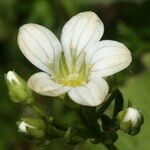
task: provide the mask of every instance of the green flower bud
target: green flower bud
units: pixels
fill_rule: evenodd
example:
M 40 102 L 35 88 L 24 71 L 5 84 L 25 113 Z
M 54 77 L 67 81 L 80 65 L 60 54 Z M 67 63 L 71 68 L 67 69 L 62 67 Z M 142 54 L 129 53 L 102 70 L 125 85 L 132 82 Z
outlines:
M 46 126 L 44 121 L 42 119 L 36 118 L 22 118 L 21 121 L 17 122 L 19 130 L 19 132 L 21 132 L 31 137 L 37 138 L 41 138 L 44 137 L 45 133 Z
M 143 123 L 143 115 L 136 109 L 132 107 L 131 107 L 127 108 L 127 109 L 120 112 L 119 112 L 117 116 L 118 124 L 121 130 L 128 134 L 133 135 L 135 135 L 139 133 L 140 131 L 141 126 Z
M 12 71 L 10 71 L 6 74 L 5 79 L 8 87 L 9 93 L 9 95 L 12 101 L 16 103 L 29 104 L 33 103 L 34 100 L 32 91 L 27 87 L 27 84 L 25 80 L 24 80 L 18 75 L 14 72 Z

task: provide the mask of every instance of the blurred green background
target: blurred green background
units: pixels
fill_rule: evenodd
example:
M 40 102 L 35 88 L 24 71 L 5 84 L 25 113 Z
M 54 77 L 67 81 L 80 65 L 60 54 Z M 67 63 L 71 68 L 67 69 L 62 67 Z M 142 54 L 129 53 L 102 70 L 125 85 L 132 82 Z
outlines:
M 97 13 L 104 23 L 105 27 L 105 33 L 102 39 L 113 39 L 122 42 L 128 46 L 132 53 L 133 61 L 129 68 L 117 75 L 118 83 L 126 101 L 129 99 L 133 102 L 134 106 L 140 109 L 143 113 L 145 117 L 145 122 L 140 133 L 134 137 L 127 136 L 123 132 L 119 132 L 120 137 L 116 144 L 120 150 L 150 150 L 150 113 L 149 109 L 150 105 L 150 9 L 150 0 L 0 0 L 0 150 L 37 150 L 39 149 L 33 141 L 25 137 L 17 131 L 16 122 L 22 116 L 30 114 L 31 110 L 11 102 L 8 96 L 7 88 L 4 81 L 4 74 L 9 70 L 14 70 L 19 74 L 26 79 L 32 74 L 39 71 L 39 70 L 28 62 L 19 50 L 16 39 L 19 27 L 24 24 L 29 22 L 38 23 L 47 27 L 55 33 L 59 38 L 60 36 L 62 27 L 67 20 L 74 15 L 82 11 L 91 10 Z M 45 97 L 37 96 L 38 102 L 51 114 L 68 122 L 73 121 L 73 113 L 69 110 L 60 102 L 56 101 L 52 101 Z M 101 150 L 106 149 L 100 145 L 92 145 L 88 141 L 74 147 L 66 145 L 61 141 L 54 141 L 49 145 L 48 150 L 67 150 L 65 149 L 74 150 Z

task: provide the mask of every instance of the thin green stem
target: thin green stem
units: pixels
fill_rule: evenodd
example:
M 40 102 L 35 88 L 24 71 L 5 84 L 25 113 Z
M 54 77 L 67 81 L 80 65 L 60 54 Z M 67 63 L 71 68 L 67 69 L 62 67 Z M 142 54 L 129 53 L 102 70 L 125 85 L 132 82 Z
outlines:
M 55 118 L 53 118 L 52 121 L 52 125 L 56 127 L 61 130 L 67 130 L 69 126 L 68 124 L 62 121 Z
M 47 131 L 47 137 L 51 139 L 62 138 L 64 138 L 65 132 L 66 131 L 60 130 L 58 129 L 54 126 L 49 125 Z
M 116 74 L 114 75 L 113 76 L 114 88 L 117 89 L 118 87 L 117 78 Z
M 46 119 L 47 117 L 46 113 L 37 105 L 35 103 L 31 105 L 32 109 L 41 117 Z
M 111 95 L 110 95 L 106 101 L 106 102 L 97 112 L 97 116 L 100 117 L 105 111 L 114 99 L 115 93 L 115 91 L 113 91 Z
M 108 150 L 119 150 L 114 144 L 110 145 L 108 145 L 104 144 L 107 149 Z

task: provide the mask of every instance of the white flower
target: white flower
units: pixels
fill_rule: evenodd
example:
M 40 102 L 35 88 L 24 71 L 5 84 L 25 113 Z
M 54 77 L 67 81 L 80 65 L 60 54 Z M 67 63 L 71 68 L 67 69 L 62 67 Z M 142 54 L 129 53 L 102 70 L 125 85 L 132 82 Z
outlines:
M 130 107 L 128 108 L 123 120 L 125 122 L 131 121 L 133 127 L 136 126 L 139 121 L 140 119 L 141 121 L 141 116 L 138 110 L 134 108 Z
M 38 93 L 42 95 L 51 96 L 58 96 L 63 94 L 67 92 L 71 99 L 75 102 L 82 105 L 89 106 L 96 106 L 100 104 L 104 101 L 109 89 L 108 85 L 104 78 L 120 71 L 127 67 L 131 61 L 131 54 L 127 47 L 121 43 L 111 40 L 107 40 L 99 41 L 102 36 L 104 31 L 104 27 L 102 22 L 98 16 L 93 12 L 88 11 L 80 13 L 70 19 L 65 25 L 62 30 L 61 43 L 52 32 L 46 28 L 40 25 L 36 24 L 27 24 L 22 26 L 19 31 L 18 38 L 18 44 L 20 49 L 29 61 L 44 72 L 37 73 L 30 77 L 28 81 L 28 86 L 33 90 Z

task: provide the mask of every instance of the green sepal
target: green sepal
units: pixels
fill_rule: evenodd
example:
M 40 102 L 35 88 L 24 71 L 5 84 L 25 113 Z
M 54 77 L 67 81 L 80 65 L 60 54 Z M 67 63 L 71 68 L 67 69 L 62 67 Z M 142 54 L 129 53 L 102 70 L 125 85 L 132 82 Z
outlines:
M 26 126 L 27 134 L 30 136 L 36 138 L 43 138 L 45 135 L 45 131 L 43 130 L 38 129 L 34 129 L 27 127 Z
M 45 130 L 46 129 L 46 125 L 44 121 L 42 119 L 36 118 L 21 118 L 21 121 L 23 121 L 30 125 L 42 130 Z

